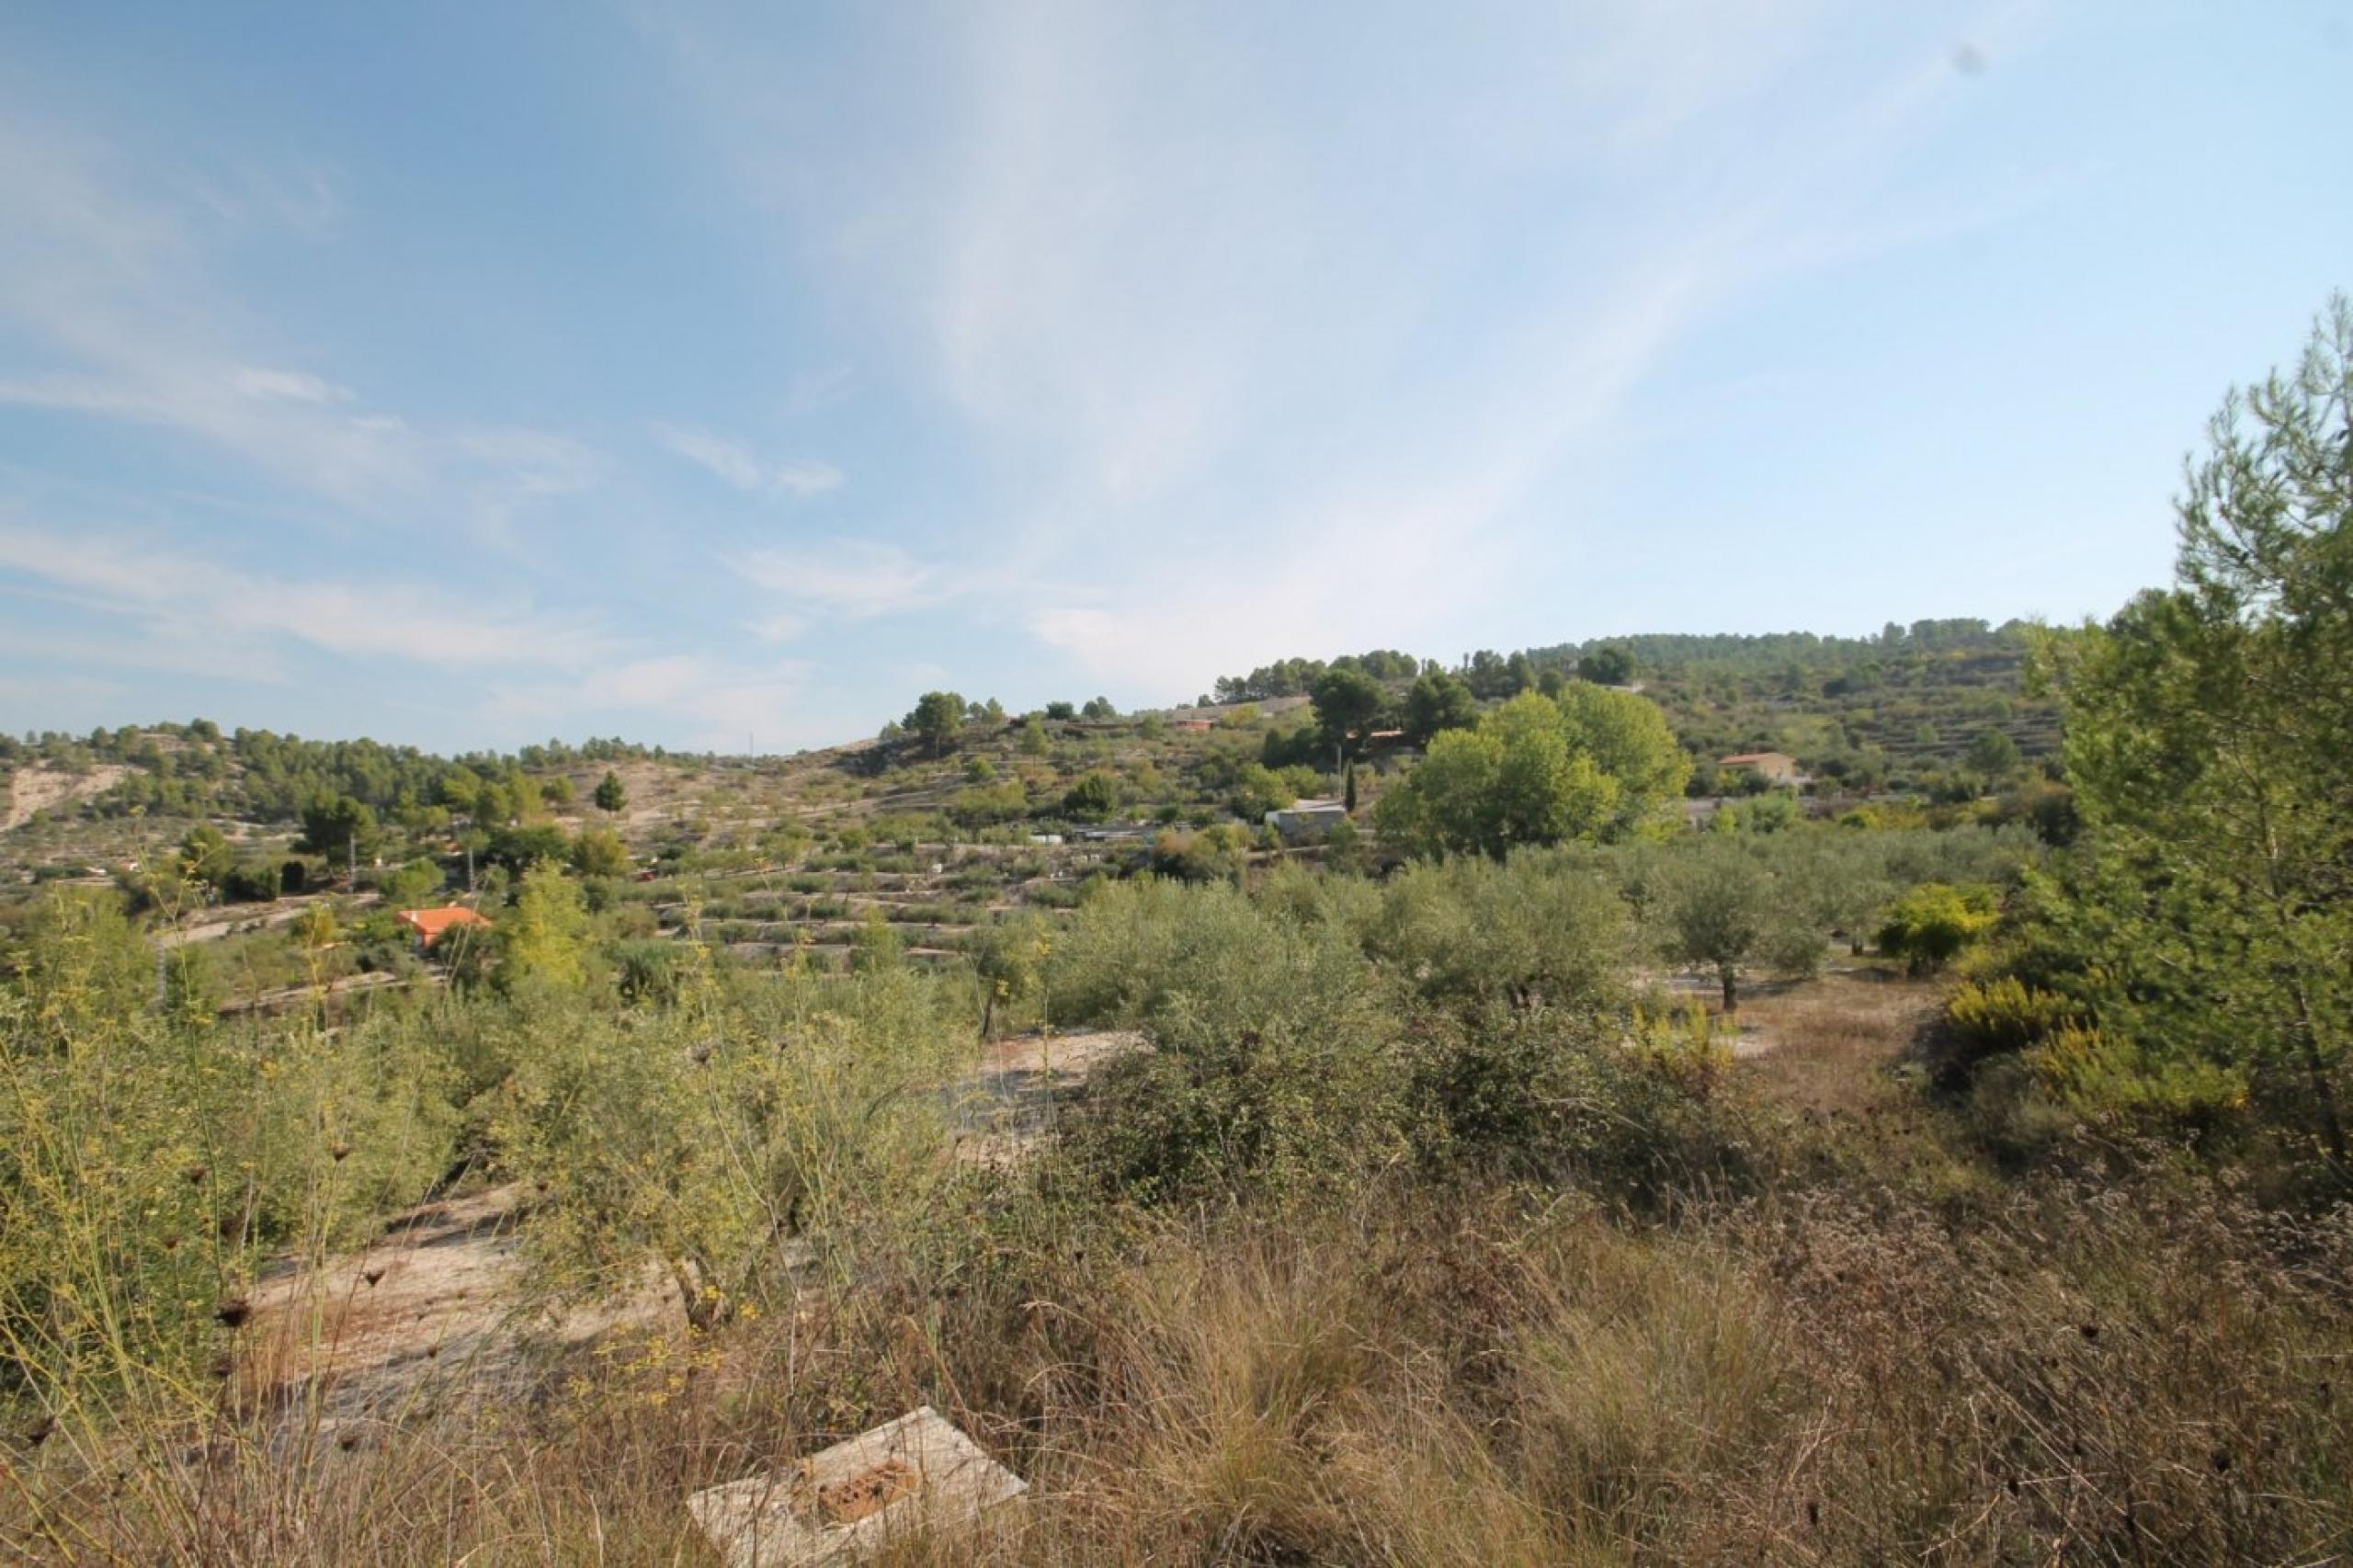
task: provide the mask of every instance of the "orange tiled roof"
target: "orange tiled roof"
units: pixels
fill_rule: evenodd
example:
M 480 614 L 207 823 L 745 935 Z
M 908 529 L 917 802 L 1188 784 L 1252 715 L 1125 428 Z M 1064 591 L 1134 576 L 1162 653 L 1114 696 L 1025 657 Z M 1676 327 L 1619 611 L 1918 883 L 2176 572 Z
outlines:
M 491 922 L 476 910 L 466 906 L 454 905 L 438 908 L 400 911 L 397 917 L 402 924 L 419 933 L 428 946 L 450 928 L 462 926 L 489 926 Z

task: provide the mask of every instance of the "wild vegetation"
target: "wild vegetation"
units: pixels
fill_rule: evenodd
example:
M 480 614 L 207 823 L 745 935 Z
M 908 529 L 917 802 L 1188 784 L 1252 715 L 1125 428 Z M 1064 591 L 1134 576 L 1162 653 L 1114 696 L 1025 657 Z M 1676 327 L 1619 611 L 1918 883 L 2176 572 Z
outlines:
M 457 762 L 180 727 L 17 748 L 18 769 L 134 768 L 7 836 L 23 881 L 0 987 L 0 1548 L 37 1561 L 717 1561 L 682 1500 L 929 1402 L 1032 1483 L 986 1539 L 904 1542 L 910 1562 L 2324 1562 L 2353 1543 L 2353 1165 L 2347 1159 L 2353 621 L 2353 312 L 2337 305 L 2298 367 L 2227 404 L 2183 497 L 2178 578 L 2098 626 L 2051 631 L 1934 622 L 1871 641 L 1631 639 L 1436 665 L 1392 652 L 1221 680 L 1221 706 L 1120 716 L 1101 699 L 1022 714 L 934 691 L 874 743 L 795 759 L 663 758 L 610 743 Z M 514 1356 L 426 1374 L 443 1342 L 377 1364 L 368 1401 L 337 1381 L 352 1340 L 412 1331 L 364 1315 L 404 1228 L 498 1194 Z M 1841 775 L 1897 687 L 2000 737 Z M 1722 748 L 1782 744 L 1814 775 L 1807 793 L 1704 779 Z M 419 946 L 395 912 L 452 900 L 486 916 Z M 1269 814 L 1328 792 L 1344 821 L 1290 836 Z M 616 1325 L 584 1338 L 535 1330 L 594 1309 Z M 324 1305 L 275 1293 L 302 1277 L 347 1281 Z

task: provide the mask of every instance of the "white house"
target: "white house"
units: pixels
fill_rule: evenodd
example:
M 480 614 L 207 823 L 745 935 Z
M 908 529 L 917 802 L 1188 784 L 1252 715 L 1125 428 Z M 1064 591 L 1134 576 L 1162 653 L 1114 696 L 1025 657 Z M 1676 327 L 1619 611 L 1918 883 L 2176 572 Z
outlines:
M 1330 833 L 1336 824 L 1349 819 L 1343 801 L 1324 799 L 1300 799 L 1290 808 L 1268 811 L 1264 822 L 1288 842 L 1302 842 L 1319 840 Z

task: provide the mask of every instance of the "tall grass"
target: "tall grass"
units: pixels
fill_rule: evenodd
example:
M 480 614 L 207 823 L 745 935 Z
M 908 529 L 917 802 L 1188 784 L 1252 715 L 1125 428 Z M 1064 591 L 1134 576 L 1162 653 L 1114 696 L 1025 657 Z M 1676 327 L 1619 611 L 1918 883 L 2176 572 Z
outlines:
M 1963 1224 L 1910 1199 L 1793 1192 L 1756 1204 L 1689 1204 L 1673 1225 L 1631 1224 L 1597 1201 L 1521 1189 L 1397 1183 L 1280 1219 L 1233 1209 L 1059 1224 L 1040 1203 L 972 1220 L 984 1244 L 870 1257 L 860 1290 L 820 1291 L 801 1313 L 598 1359 L 592 1388 L 276 1460 L 254 1445 L 149 1445 L 127 1490 L 90 1465 L 18 1457 L 10 1469 L 21 1549 L 62 1557 L 371 1562 L 704 1560 L 680 1506 L 695 1487 L 778 1463 L 922 1400 L 938 1404 L 1031 1479 L 1032 1501 L 989 1544 L 997 1561 L 1476 1562 L 2040 1561 L 2107 1562 L 2318 1561 L 2353 1540 L 2353 1404 L 2343 1385 L 2353 1236 L 2306 1232 L 2288 1252 L 2238 1198 L 2217 1186 L 2033 1190 Z M 971 1561 L 972 1542 L 912 1546 L 908 1560 Z
M 106 923 L 57 925 L 6 1002 L 6 1403 L 0 1429 L 0 1551 L 40 1561 L 430 1562 L 716 1562 L 682 1507 L 694 1489 L 780 1465 L 925 1402 L 942 1409 L 1033 1484 L 982 1540 L 908 1541 L 904 1561 L 1040 1562 L 2305 1562 L 2353 1546 L 2353 1215 L 2266 1212 L 2231 1181 L 2161 1157 L 2075 1180 L 1993 1171 L 1957 1119 L 1890 1072 L 1930 993 L 1893 979 L 1756 1006 L 1790 1061 L 1727 1065 L 1714 1038 L 1634 1011 L 1617 897 L 1563 861 L 1417 872 L 1385 887 L 1285 879 L 1255 900 L 1231 889 L 1114 889 L 1055 938 L 1040 983 L 1050 1017 L 1135 1026 L 1148 1047 L 1103 1072 L 1051 1150 L 1023 1166 L 959 1165 L 946 1134 L 977 1020 L 969 978 L 729 971 L 691 947 L 655 1003 L 585 984 L 453 998 L 339 1026 L 227 1031 L 156 1014 Z M 274 1251 L 316 1257 L 378 1211 L 449 1181 L 470 1159 L 526 1193 L 536 1288 L 572 1296 L 659 1269 L 676 1302 L 665 1324 L 524 1362 L 480 1397 L 323 1420 L 314 1386 L 220 1374 L 241 1332 L 219 1315 Z

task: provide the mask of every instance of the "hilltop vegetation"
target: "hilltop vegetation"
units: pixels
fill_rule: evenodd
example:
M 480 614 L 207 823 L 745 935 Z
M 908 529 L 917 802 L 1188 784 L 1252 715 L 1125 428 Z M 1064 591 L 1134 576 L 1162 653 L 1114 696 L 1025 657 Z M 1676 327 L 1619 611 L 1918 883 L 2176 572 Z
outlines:
M 610 744 L 468 759 L 170 728 L 18 747 L 18 767 L 133 770 L 6 839 L 19 867 L 0 1015 L 0 1545 L 50 1560 L 716 1561 L 681 1500 L 929 1402 L 1033 1484 L 986 1539 L 904 1542 L 910 1560 L 1076 1562 L 2322 1561 L 2353 1544 L 2353 1162 L 2348 1162 L 2353 738 L 2353 311 L 2337 307 L 2298 369 L 2227 404 L 2183 500 L 2177 583 L 2076 631 L 1933 623 L 1872 639 L 1631 639 L 1434 665 L 1394 652 L 1254 671 L 1200 710 L 1120 715 L 1101 699 L 1021 714 L 938 690 L 872 743 L 787 759 L 670 758 Z M 507 1354 L 426 1377 L 443 1345 L 366 1312 L 406 1236 L 460 1196 L 508 1217 Z M 1792 752 L 1813 785 L 1708 777 L 1727 748 Z M 393 1343 L 364 1400 L 332 1373 L 352 1324 Z M 393 911 L 454 897 L 484 914 L 420 950 Z M 525 1333 L 555 1309 L 611 1311 L 594 1343 Z M 343 1279 L 341 1306 L 284 1307 L 276 1285 Z

